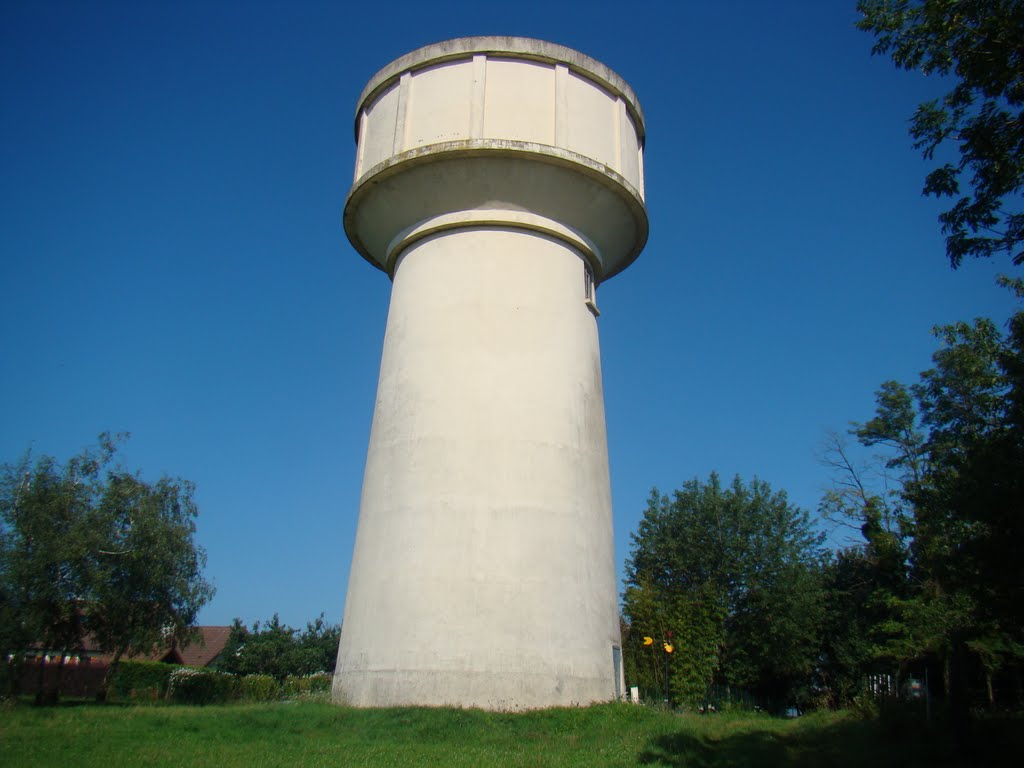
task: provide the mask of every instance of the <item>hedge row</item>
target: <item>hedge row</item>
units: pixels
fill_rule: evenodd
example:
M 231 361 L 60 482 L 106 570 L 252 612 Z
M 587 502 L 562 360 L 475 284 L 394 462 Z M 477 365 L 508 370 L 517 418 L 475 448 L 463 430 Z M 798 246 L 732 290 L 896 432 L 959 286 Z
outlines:
M 188 667 L 157 662 L 123 661 L 119 665 L 112 681 L 112 689 L 118 698 L 136 701 L 166 701 L 175 703 L 203 705 L 236 701 L 272 701 L 301 698 L 324 697 L 330 692 L 331 674 L 323 673 L 299 677 L 288 677 L 282 683 L 268 675 L 254 675 L 238 676 L 205 668 Z
M 121 661 L 110 683 L 110 689 L 119 699 L 134 699 L 154 701 L 166 699 L 170 674 L 178 666 L 157 662 L 135 661 Z

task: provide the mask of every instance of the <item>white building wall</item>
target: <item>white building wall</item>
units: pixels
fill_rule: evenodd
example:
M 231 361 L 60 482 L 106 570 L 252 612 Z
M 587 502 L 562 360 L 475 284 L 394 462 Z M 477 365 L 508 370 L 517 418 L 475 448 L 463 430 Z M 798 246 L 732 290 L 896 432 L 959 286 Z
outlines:
M 472 67 L 465 62 L 451 62 L 416 72 L 411 75 L 409 104 L 407 110 L 407 125 L 415 127 L 409 136 L 409 148 L 436 143 L 467 138 L 472 100 Z
M 518 230 L 466 229 L 420 241 L 404 254 L 395 273 L 341 647 L 345 700 L 356 705 L 417 703 L 509 708 L 578 704 L 613 698 L 612 649 L 618 642 L 616 584 L 606 440 L 596 319 L 583 302 L 583 260 L 570 246 L 545 236 Z
M 377 165 L 394 154 L 395 129 L 398 110 L 399 92 L 399 84 L 395 83 L 365 110 L 366 127 L 364 141 L 360 144 L 361 168 L 369 168 Z

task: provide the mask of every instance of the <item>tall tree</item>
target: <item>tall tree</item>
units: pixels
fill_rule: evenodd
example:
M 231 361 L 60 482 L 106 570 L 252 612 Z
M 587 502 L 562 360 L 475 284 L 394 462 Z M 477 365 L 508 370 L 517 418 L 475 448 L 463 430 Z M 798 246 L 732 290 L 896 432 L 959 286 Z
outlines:
M 41 646 L 42 651 L 58 651 L 62 664 L 66 651 L 80 647 L 82 635 L 82 605 L 87 596 L 92 536 L 95 532 L 91 524 L 91 511 L 100 492 L 102 468 L 112 459 L 115 444 L 105 435 L 97 450 L 85 451 L 61 466 L 52 457 L 42 456 L 33 464 L 28 455 L 15 465 L 5 465 L 0 472 L 0 533 L 4 541 L 0 566 L 1 588 L 7 601 L 6 612 L 13 618 L 2 638 L 9 644 L 0 650 L 6 657 L 20 658 L 32 645 Z M 57 692 L 43 690 L 43 670 L 41 666 L 37 697 L 39 701 L 56 696 Z
M 973 653 L 985 668 L 989 700 L 993 704 L 992 676 L 1006 661 L 1019 665 L 1024 653 L 1024 564 L 1019 555 L 1017 543 L 1024 537 L 1024 429 L 1016 410 L 1024 394 L 1020 372 L 1024 365 L 1021 328 L 1024 324 L 1024 312 L 1018 312 L 1009 320 L 1010 334 L 1005 339 L 988 319 L 936 329 L 942 345 L 933 357 L 935 367 L 923 373 L 916 389 L 923 420 L 932 429 L 926 446 L 931 456 L 931 469 L 909 495 L 915 507 L 913 564 L 920 577 L 948 602 L 955 601 L 964 617 L 952 625 L 949 639 L 951 655 Z M 951 683 L 966 686 L 966 680 L 955 679 Z
M 993 321 L 981 319 L 938 327 L 934 331 L 939 343 L 930 368 L 910 387 L 887 381 L 877 395 L 875 417 L 851 430 L 864 446 L 885 448 L 884 467 L 896 473 L 899 488 L 890 501 L 901 509 L 900 526 L 889 539 L 880 526 L 872 524 L 871 496 L 863 493 L 857 504 L 837 505 L 834 494 L 826 496 L 822 507 L 829 513 L 841 508 L 863 522 L 865 556 L 859 568 L 871 587 L 860 592 L 861 604 L 850 604 L 851 610 L 872 618 L 870 659 L 886 658 L 901 665 L 933 660 L 943 669 L 943 679 L 961 728 L 966 721 L 966 688 L 980 668 L 990 704 L 996 701 L 995 679 L 1001 668 L 1010 665 L 1020 670 L 1024 655 L 1024 564 L 1017 551 L 1024 527 L 1024 310 L 1011 316 L 1005 337 Z M 1024 281 L 1001 278 L 1001 282 L 1024 298 Z M 891 567 L 880 567 L 887 551 L 892 556 Z M 892 578 L 902 572 L 906 580 L 902 587 Z
M 201 575 L 206 553 L 194 541 L 196 509 L 190 484 L 164 477 L 153 485 L 113 465 L 120 438 L 103 434 L 96 449 L 85 450 L 62 465 L 46 455 L 33 462 L 29 456 L 16 464 L 0 468 L 0 591 L 6 600 L 3 612 L 11 617 L 9 628 L 0 633 L 4 656 L 20 657 L 33 643 L 60 654 L 79 649 L 86 633 L 117 660 L 128 651 L 143 652 L 174 638 L 183 639 L 200 608 L 214 592 Z M 56 696 L 60 691 L 41 691 L 40 695 Z
M 939 165 L 926 176 L 924 194 L 955 198 L 954 206 L 939 216 L 946 239 L 946 252 L 952 266 L 957 268 L 965 256 L 985 257 L 1004 252 L 1018 265 L 1024 263 L 1024 215 L 1019 206 L 1024 177 L 1024 28 L 1024 3 L 1019 0 L 859 0 L 857 7 L 862 16 L 857 27 L 876 36 L 873 54 L 890 54 L 897 67 L 948 77 L 954 87 L 941 99 L 920 104 L 911 121 L 910 135 L 927 160 L 944 155 L 946 145 L 955 146 L 960 158 Z
M 829 705 L 836 708 L 846 706 L 862 691 L 864 675 L 873 671 L 890 671 L 890 665 L 879 663 L 878 643 L 886 629 L 885 624 L 893 614 L 890 599 L 903 591 L 885 587 L 879 577 L 882 568 L 869 547 L 848 547 L 837 552 L 826 568 L 825 586 L 827 598 L 822 636 L 823 640 L 819 669 L 821 691 Z
M 900 633 L 904 616 L 897 606 L 911 592 L 908 571 L 910 517 L 903 496 L 904 483 L 921 473 L 923 436 L 917 428 L 917 416 L 908 390 L 895 382 L 885 382 L 876 396 L 877 410 L 874 418 L 863 424 L 854 424 L 850 432 L 865 446 L 882 446 L 888 453 L 860 462 L 843 436 L 832 432 L 828 437 L 822 463 L 833 471 L 832 487 L 823 496 L 820 511 L 826 520 L 859 533 L 862 541 L 839 550 L 826 569 L 827 608 L 821 666 L 822 686 L 833 706 L 845 706 L 859 692 L 863 676 L 870 671 L 891 671 L 892 662 L 904 667 L 908 659 L 894 654 L 889 642 L 894 633 Z
M 194 543 L 195 521 L 199 511 L 194 501 L 194 486 L 189 482 L 165 477 L 152 484 L 143 482 L 138 476 L 121 471 L 111 471 L 94 511 L 92 560 L 87 587 L 89 598 L 85 623 L 96 642 L 114 656 L 99 697 L 105 698 L 107 687 L 123 655 L 130 652 L 141 653 L 174 643 L 185 645 L 191 637 L 198 612 L 214 593 L 212 587 L 204 580 L 205 552 Z
M 634 539 L 626 569 L 625 615 L 631 626 L 628 653 L 636 654 L 633 637 L 651 636 L 661 642 L 671 631 L 677 650 L 669 664 L 672 692 L 677 699 L 692 704 L 716 678 L 776 699 L 787 696 L 814 669 L 823 604 L 820 577 L 823 537 L 813 531 L 808 513 L 790 505 L 784 493 L 772 491 L 768 484 L 756 479 L 747 485 L 738 477 L 726 488 L 713 473 L 707 481 L 691 480 L 669 498 L 653 492 Z M 631 660 L 636 669 L 645 663 L 642 657 Z

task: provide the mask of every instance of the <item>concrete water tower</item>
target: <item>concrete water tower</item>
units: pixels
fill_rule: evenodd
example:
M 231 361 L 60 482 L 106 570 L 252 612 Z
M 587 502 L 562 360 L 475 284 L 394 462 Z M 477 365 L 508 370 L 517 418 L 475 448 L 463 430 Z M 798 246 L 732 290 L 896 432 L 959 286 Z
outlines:
M 345 205 L 344 228 L 354 248 L 393 282 L 333 693 L 335 700 L 358 706 L 447 705 L 518 709 L 608 701 L 622 693 L 617 587 L 595 287 L 631 264 L 646 242 L 648 227 L 643 195 L 644 120 L 633 90 L 614 71 L 575 50 L 538 40 L 510 37 L 472 37 L 429 45 L 392 62 L 373 77 L 361 95 L 355 121 L 357 151 L 354 184 Z

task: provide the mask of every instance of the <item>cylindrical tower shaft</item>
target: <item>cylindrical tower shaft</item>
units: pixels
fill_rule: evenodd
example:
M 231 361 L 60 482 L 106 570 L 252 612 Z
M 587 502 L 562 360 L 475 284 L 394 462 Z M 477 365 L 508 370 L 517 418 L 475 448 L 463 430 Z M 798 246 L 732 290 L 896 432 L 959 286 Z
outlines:
M 514 709 L 608 701 L 621 692 L 616 576 L 594 283 L 628 266 L 646 241 L 646 217 L 641 194 L 643 123 L 634 95 L 612 71 L 572 50 L 522 38 L 466 38 L 423 48 L 383 69 L 365 89 L 357 117 L 358 156 L 355 185 L 346 206 L 346 232 L 363 255 L 393 276 L 393 285 L 334 688 L 334 699 L 356 705 L 439 704 Z

